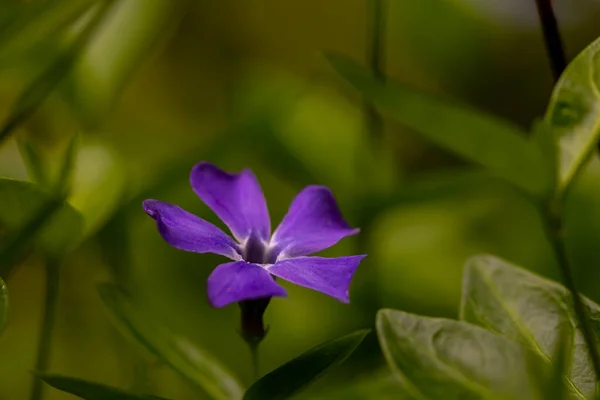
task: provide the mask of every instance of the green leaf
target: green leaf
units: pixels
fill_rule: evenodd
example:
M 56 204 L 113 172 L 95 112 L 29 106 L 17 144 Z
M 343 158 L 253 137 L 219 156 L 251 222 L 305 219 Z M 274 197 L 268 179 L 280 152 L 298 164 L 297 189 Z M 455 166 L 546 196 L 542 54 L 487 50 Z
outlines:
M 370 400 L 374 399 L 381 400 L 410 400 L 412 399 L 404 390 L 396 378 L 386 369 L 385 373 L 378 373 L 371 376 L 364 377 L 360 377 L 349 382 L 346 380 L 332 387 L 328 387 L 324 389 L 307 391 L 299 396 L 295 396 L 294 399 L 299 400 L 330 400 L 334 399 L 345 400 Z
M 238 399 L 242 397 L 243 390 L 237 381 L 211 354 L 195 346 L 186 339 L 172 333 L 152 317 L 146 315 L 133 304 L 131 300 L 114 285 L 110 284 L 101 284 L 98 288 L 99 293 L 110 315 L 119 329 L 128 337 L 186 378 L 203 389 L 215 399 Z
M 246 131 L 242 134 L 238 140 L 242 140 L 248 148 L 251 148 L 253 153 L 261 157 L 274 173 L 287 180 L 293 180 L 296 184 L 307 185 L 318 181 L 297 156 L 293 154 L 283 141 L 276 133 L 275 114 L 269 115 L 259 115 L 254 119 L 248 121 Z
M 113 214 L 119 205 L 126 187 L 126 176 L 122 162 L 118 155 L 111 147 L 104 143 L 87 139 L 80 146 L 78 153 L 74 161 L 74 168 L 72 182 L 72 187 L 69 198 L 69 203 L 82 214 L 84 221 L 83 236 L 88 237 L 96 232 Z
M 155 52 L 158 44 L 164 43 L 167 36 L 174 32 L 179 22 L 186 14 L 190 1 L 163 1 L 127 0 L 117 2 L 82 54 L 69 77 L 71 106 L 78 110 L 86 123 L 94 124 L 100 122 L 111 108 L 127 83 L 146 59 Z
M 298 393 L 330 369 L 343 363 L 354 351 L 371 330 L 361 330 L 324 343 L 312 349 L 264 376 L 256 382 L 249 388 L 244 396 L 243 400 L 260 400 L 265 399 L 274 400 L 287 399 Z
M 573 351 L 573 328 L 566 324 L 562 324 L 559 339 L 551 356 L 552 364 L 549 364 L 546 359 L 532 352 L 530 357 L 526 360 L 530 379 L 537 394 L 536 398 L 543 400 L 570 400 L 577 397 L 571 395 L 572 392 L 570 388 L 571 383 L 567 381 L 567 377 Z
M 8 316 L 9 304 L 8 289 L 1 277 L 0 280 L 0 334 L 5 327 L 7 320 Z
M 70 139 L 61 161 L 62 161 L 54 187 L 54 190 L 58 193 L 62 194 L 64 193 L 68 194 L 71 190 L 73 176 L 74 164 L 76 158 L 79 151 L 79 136 L 74 134 Z
M 436 318 L 422 317 L 395 310 L 383 309 L 377 313 L 377 330 L 381 347 L 389 366 L 413 398 L 418 399 L 467 399 L 498 398 L 502 396 L 513 399 L 531 399 L 531 395 L 525 365 L 526 350 L 518 344 L 509 339 L 465 322 Z
M 26 6 L 21 6 L 19 11 L 12 18 L 9 24 L 3 27 L 0 36 L 0 58 L 8 57 L 26 50 L 44 40 L 50 35 L 55 34 L 73 22 L 94 4 L 99 0 L 54 0 L 50 2 L 32 2 Z
M 465 267 L 461 308 L 461 319 L 499 333 L 526 345 L 548 361 L 559 344 L 560 331 L 566 327 L 577 326 L 569 291 L 557 283 L 550 281 L 493 256 L 479 255 L 468 261 Z M 595 377 L 582 333 L 578 329 L 574 336 L 573 355 L 570 360 L 568 385 L 575 396 L 581 399 L 590 398 L 594 392 Z M 584 299 L 588 308 L 594 332 L 600 332 L 600 307 L 588 299 Z
M 0 210 L 0 233 L 6 233 L 7 237 L 2 237 L 2 241 L 9 240 L 9 234 L 16 234 L 27 228 L 23 235 L 22 239 L 28 242 L 35 236 L 39 245 L 47 252 L 53 254 L 58 254 L 68 251 L 76 242 L 79 237 L 82 225 L 81 215 L 69 205 L 53 198 L 50 194 L 32 183 L 4 178 L 0 178 L 0 202 L 2 206 Z
M 129 393 L 113 387 L 80 379 L 53 374 L 37 374 L 37 376 L 49 385 L 59 390 L 76 396 L 86 400 L 168 400 L 163 398 L 154 396 Z
M 0 128 L 0 143 L 4 140 L 19 126 L 26 120 L 40 107 L 43 102 L 54 90 L 72 68 L 80 53 L 87 43 L 89 39 L 104 16 L 111 2 L 107 1 L 95 11 L 92 17 L 78 34 L 72 42 L 56 59 L 56 60 L 26 86 L 12 106 L 8 116 Z
M 328 54 L 328 59 L 338 73 L 358 90 L 368 101 L 400 123 L 418 132 L 433 142 L 467 159 L 483 166 L 505 179 L 530 193 L 540 196 L 544 195 L 549 188 L 550 183 L 544 169 L 545 164 L 541 152 L 536 143 L 526 138 L 526 132 L 508 122 L 480 112 L 446 102 L 405 86 L 382 83 L 373 77 L 367 70 L 340 56 Z
M 553 140 L 557 148 L 557 178 L 558 182 L 557 189 L 559 194 L 565 191 L 569 184 L 593 151 L 600 134 L 600 69 L 600 39 L 597 39 L 577 56 L 569 65 L 554 88 L 544 120 L 547 129 L 547 133 Z
M 19 147 L 19 152 L 27 169 L 28 175 L 32 181 L 42 187 L 46 187 L 49 181 L 48 172 L 44 165 L 44 162 L 41 155 L 34 142 L 22 136 L 17 138 L 17 142 Z

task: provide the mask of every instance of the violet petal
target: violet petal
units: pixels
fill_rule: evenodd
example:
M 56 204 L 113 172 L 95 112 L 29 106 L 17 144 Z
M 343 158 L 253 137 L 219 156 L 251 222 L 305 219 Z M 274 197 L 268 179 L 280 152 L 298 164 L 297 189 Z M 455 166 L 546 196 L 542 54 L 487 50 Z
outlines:
M 267 241 L 270 235 L 270 219 L 265 199 L 260 186 L 255 176 L 250 170 L 246 169 L 237 174 L 228 173 L 207 162 L 202 162 L 193 167 L 189 181 L 194 191 L 215 213 L 229 228 L 236 239 L 242 243 L 248 238 L 253 231 L 260 239 Z
M 186 211 L 179 207 L 169 203 L 151 199 L 143 201 L 143 207 L 147 214 L 156 220 L 157 225 L 159 232 L 166 242 L 176 248 L 187 251 L 201 253 L 212 253 L 219 254 L 234 260 L 241 260 L 241 251 L 239 246 L 233 239 L 218 228 L 210 223 Z
M 274 279 L 265 268 L 255 264 L 248 263 L 244 261 L 240 261 L 218 265 L 208 278 L 208 286 L 207 291 L 210 302 L 215 307 L 223 307 L 231 303 L 236 302 L 274 296 L 283 297 L 287 296 L 285 289 L 276 283 Z
M 310 257 L 302 257 L 283 260 L 267 267 L 268 272 L 276 276 L 296 284 L 302 286 L 324 293 L 341 301 L 347 303 L 349 302 L 349 286 L 353 275 L 360 262 L 367 255 L 359 255 L 334 258 Z
M 288 258 L 308 255 L 325 249 L 332 246 L 344 237 L 357 234 L 360 230 L 351 228 L 344 219 L 333 195 L 329 189 L 323 186 L 312 185 L 305 188 L 294 198 L 288 212 L 274 233 L 270 245 L 282 256 L 279 258 Z

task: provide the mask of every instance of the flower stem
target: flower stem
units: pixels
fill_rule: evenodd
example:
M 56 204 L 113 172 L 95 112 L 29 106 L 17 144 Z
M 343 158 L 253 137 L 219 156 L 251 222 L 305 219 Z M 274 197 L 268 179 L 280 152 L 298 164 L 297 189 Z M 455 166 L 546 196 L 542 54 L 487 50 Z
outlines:
M 253 374 L 254 381 L 259 378 L 258 347 L 266 335 L 268 330 L 265 326 L 263 320 L 263 316 L 270 301 L 271 297 L 243 301 L 238 303 L 241 311 L 241 324 L 240 333 L 245 342 L 247 343 L 251 353 Z
M 258 380 L 260 376 L 259 367 L 259 353 L 258 351 L 259 347 L 259 343 L 248 343 L 251 354 L 252 364 L 253 377 L 253 381 L 257 381 Z
M 570 292 L 573 300 L 573 307 L 578 324 L 587 346 L 591 362 L 596 376 L 596 380 L 600 382 L 600 358 L 596 344 L 596 339 L 589 322 L 589 316 L 588 311 L 577 288 L 570 265 L 564 239 L 564 220 L 562 207 L 557 207 L 546 211 L 544 216 L 545 230 L 546 235 L 555 253 L 559 269 L 563 282 Z
M 552 5 L 551 0 L 536 0 L 537 9 L 541 21 L 546 49 L 549 57 L 554 80 L 557 81 L 566 67 L 567 63 L 563 45 L 556 17 L 555 16 Z
M 37 358 L 35 368 L 36 372 L 41 372 L 46 370 L 48 366 L 50 358 L 52 336 L 54 329 L 58 302 L 59 284 L 60 275 L 59 270 L 60 265 L 57 259 L 49 258 L 46 262 L 46 280 L 45 297 L 42 324 L 39 340 Z M 42 381 L 34 376 L 33 380 L 30 400 L 40 400 L 42 397 Z

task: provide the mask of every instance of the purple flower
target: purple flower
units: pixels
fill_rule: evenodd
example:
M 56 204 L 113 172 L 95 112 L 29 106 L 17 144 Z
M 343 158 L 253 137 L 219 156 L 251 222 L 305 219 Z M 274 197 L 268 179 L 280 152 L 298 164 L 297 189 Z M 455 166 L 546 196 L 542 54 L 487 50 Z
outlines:
M 218 265 L 208 279 L 208 297 L 213 306 L 222 307 L 234 302 L 287 295 L 286 290 L 276 282 L 274 277 L 279 277 L 301 286 L 316 290 L 344 302 L 349 302 L 348 292 L 351 279 L 360 262 L 366 255 L 350 256 L 335 258 L 309 257 L 309 255 L 330 247 L 346 236 L 357 234 L 360 229 L 353 229 L 345 222 L 330 190 L 323 186 L 307 186 L 294 199 L 286 216 L 272 235 L 269 213 L 261 188 L 254 174 L 248 168 L 237 174 L 227 173 L 204 161 L 192 169 L 190 180 L 192 188 L 202 201 L 209 206 L 230 230 L 235 240 L 214 225 L 174 205 L 156 200 L 144 200 L 143 209 L 156 221 L 159 232 L 166 242 L 179 249 L 192 252 L 220 254 L 234 261 Z

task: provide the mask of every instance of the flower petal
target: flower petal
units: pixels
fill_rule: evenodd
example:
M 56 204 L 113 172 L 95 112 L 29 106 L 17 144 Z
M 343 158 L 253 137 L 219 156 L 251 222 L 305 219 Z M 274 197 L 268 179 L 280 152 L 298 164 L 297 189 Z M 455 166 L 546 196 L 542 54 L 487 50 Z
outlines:
M 238 244 L 230 237 L 218 228 L 210 223 L 172 204 L 156 200 L 151 199 L 143 201 L 143 207 L 147 214 L 156 220 L 157 225 L 159 232 L 166 242 L 176 248 L 187 251 L 201 253 L 213 253 L 225 256 L 234 260 L 241 260 L 241 251 Z
M 255 176 L 250 170 L 246 169 L 237 174 L 232 174 L 221 170 L 210 163 L 203 162 L 196 165 L 192 170 L 190 179 L 191 185 L 196 194 L 203 200 L 230 229 L 233 235 L 238 241 L 243 242 L 254 232 L 260 239 L 267 241 L 270 235 L 270 220 L 265 199 L 260 186 Z
M 276 296 L 283 297 L 287 296 L 285 289 L 276 283 L 274 279 L 265 268 L 255 264 L 248 263 L 244 261 L 238 261 L 219 265 L 208 278 L 208 296 L 212 306 L 220 308 L 234 302 Z
M 271 274 L 296 284 L 302 286 L 318 291 L 333 297 L 345 303 L 349 303 L 349 286 L 353 275 L 360 262 L 367 255 L 359 255 L 334 258 L 310 257 L 303 257 L 283 260 L 267 267 L 267 271 Z
M 305 188 L 293 200 L 288 212 L 275 232 L 271 240 L 271 246 L 282 256 L 279 258 L 288 258 L 308 255 L 325 249 L 335 244 L 344 237 L 358 233 L 360 229 L 353 229 L 346 223 L 330 190 L 326 187 L 313 185 Z

